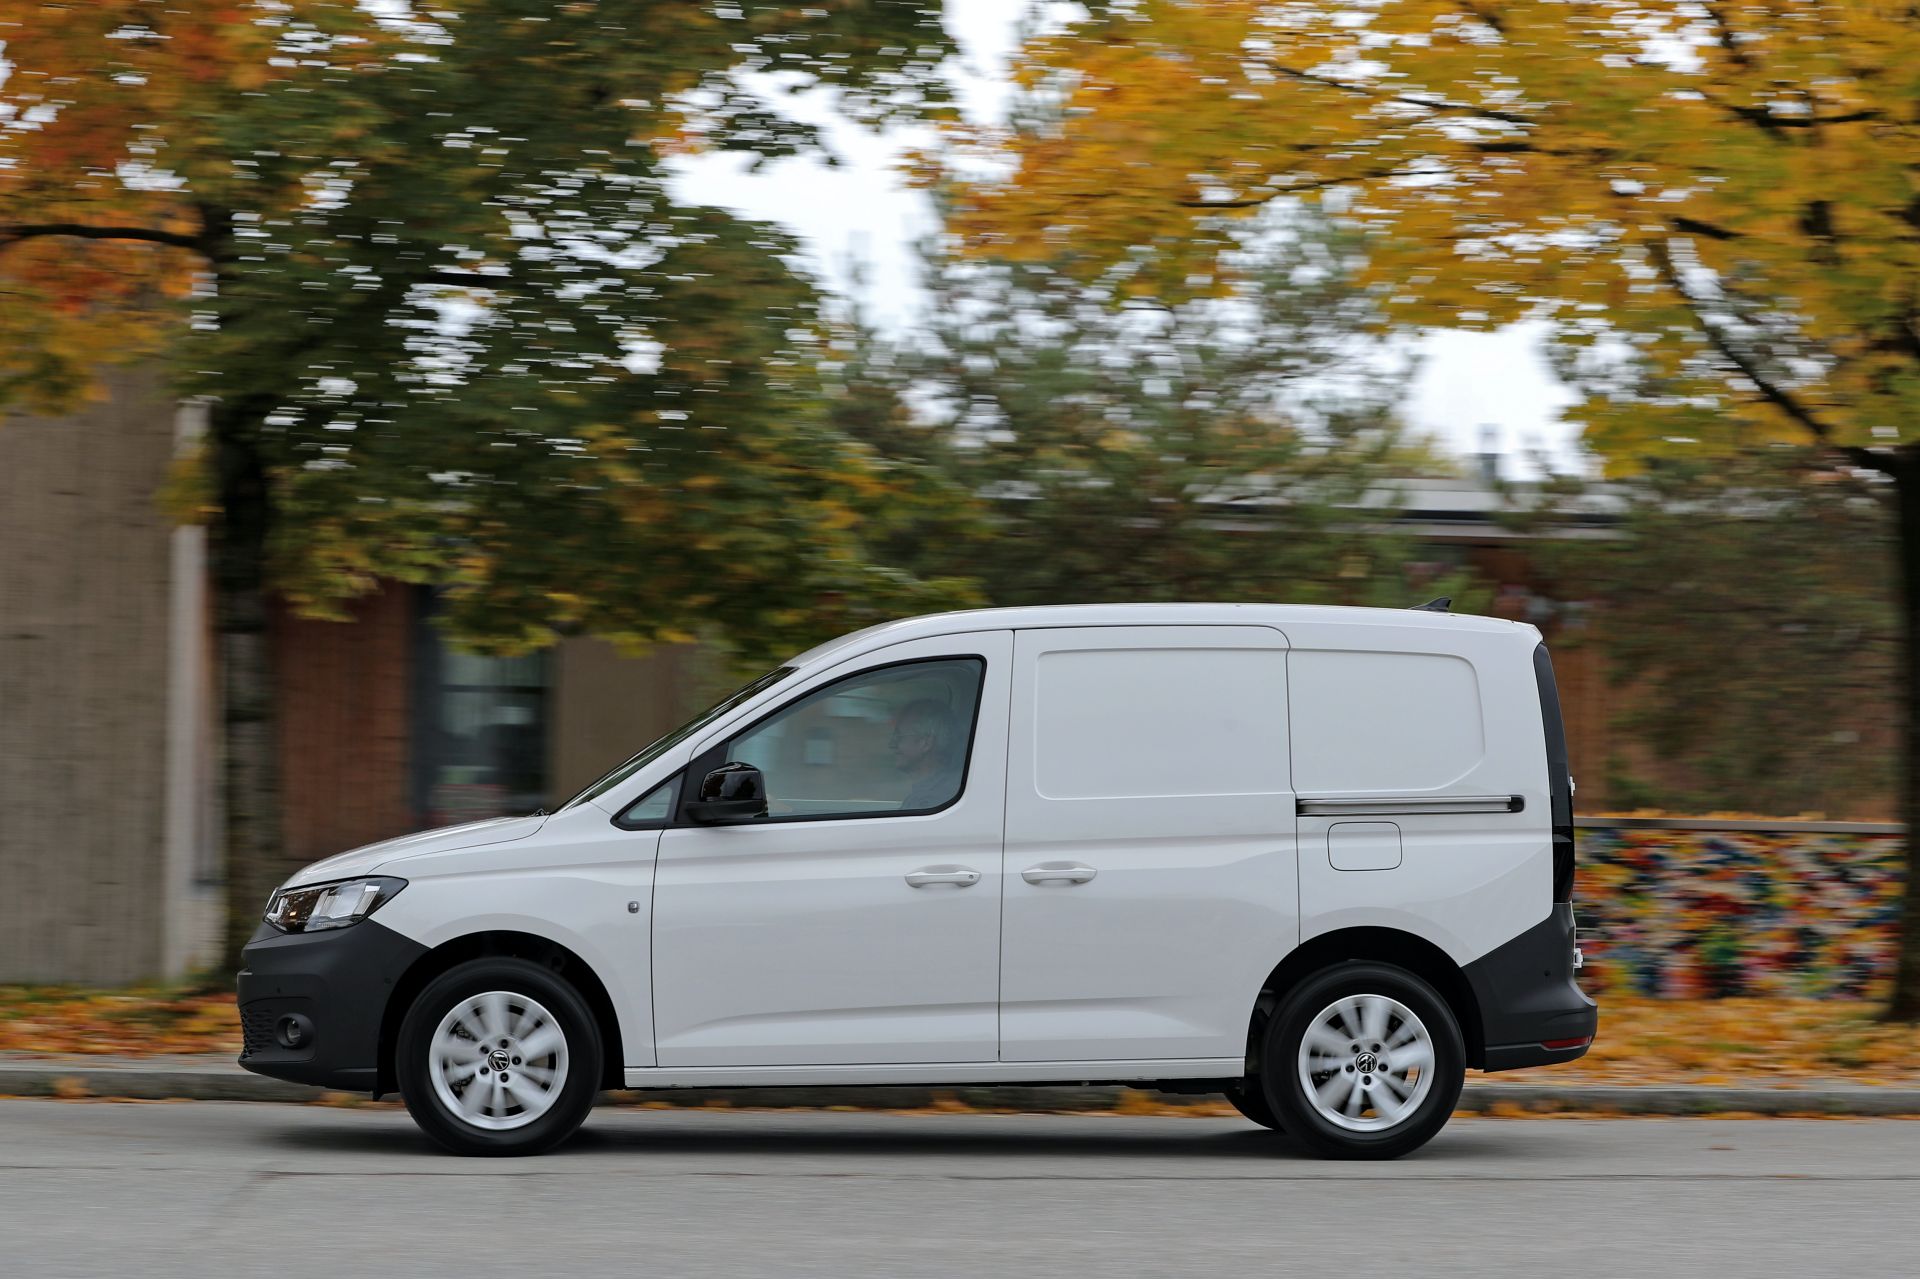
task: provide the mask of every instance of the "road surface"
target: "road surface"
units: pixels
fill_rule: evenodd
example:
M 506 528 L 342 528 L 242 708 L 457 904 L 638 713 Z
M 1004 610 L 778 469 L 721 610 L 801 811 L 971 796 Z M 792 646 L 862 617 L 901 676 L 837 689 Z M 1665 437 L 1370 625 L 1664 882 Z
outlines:
M 14 1276 L 462 1276 L 992 1276 L 1303 1275 L 1398 1279 L 1435 1275 L 1911 1276 L 1920 1273 L 1920 1121 L 1456 1120 L 1425 1152 L 1393 1164 L 1327 1164 L 1234 1119 L 600 1110 L 572 1145 L 537 1160 L 464 1160 L 437 1154 L 399 1111 L 240 1103 L 125 1104 L 0 1101 L 0 1270 Z

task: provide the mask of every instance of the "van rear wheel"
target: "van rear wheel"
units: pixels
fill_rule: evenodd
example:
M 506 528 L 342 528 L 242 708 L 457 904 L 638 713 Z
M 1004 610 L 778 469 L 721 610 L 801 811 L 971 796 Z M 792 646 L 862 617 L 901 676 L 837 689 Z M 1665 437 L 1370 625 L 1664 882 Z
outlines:
M 405 1105 L 421 1129 L 450 1152 L 474 1155 L 518 1155 L 545 1152 L 571 1136 L 586 1118 L 599 1091 L 602 1049 L 597 1023 L 577 990 L 546 968 L 519 958 L 491 957 L 464 962 L 430 982 L 408 1010 L 398 1035 L 396 1073 Z
M 1262 1080 L 1280 1123 L 1313 1152 L 1328 1158 L 1385 1159 L 1407 1154 L 1428 1142 L 1450 1118 L 1464 1082 L 1465 1052 L 1460 1027 L 1447 1004 L 1428 983 L 1408 971 L 1382 963 L 1355 962 L 1336 965 L 1308 979 L 1291 992 L 1271 1020 L 1262 1055 Z

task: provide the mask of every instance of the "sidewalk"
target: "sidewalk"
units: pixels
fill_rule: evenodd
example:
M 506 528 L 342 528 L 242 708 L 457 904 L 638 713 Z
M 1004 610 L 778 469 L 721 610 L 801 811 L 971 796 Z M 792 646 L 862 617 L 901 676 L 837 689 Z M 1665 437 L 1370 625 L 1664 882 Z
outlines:
M 1549 1081 L 1521 1082 L 1515 1077 L 1470 1075 L 1459 1106 L 1460 1112 L 1499 1115 L 1547 1114 L 1692 1115 L 1712 1113 L 1920 1117 L 1920 1088 L 1813 1082 L 1789 1086 L 1556 1084 Z M 226 1056 L 198 1055 L 126 1057 L 0 1053 L 0 1096 L 308 1102 L 343 1096 L 250 1074 Z M 1136 1111 L 1142 1107 L 1221 1111 L 1218 1097 L 1163 1094 L 1120 1087 L 1020 1087 L 945 1088 L 848 1086 L 833 1088 L 681 1090 L 609 1093 L 613 1101 L 693 1107 L 911 1109 L 935 1107 L 1048 1112 Z

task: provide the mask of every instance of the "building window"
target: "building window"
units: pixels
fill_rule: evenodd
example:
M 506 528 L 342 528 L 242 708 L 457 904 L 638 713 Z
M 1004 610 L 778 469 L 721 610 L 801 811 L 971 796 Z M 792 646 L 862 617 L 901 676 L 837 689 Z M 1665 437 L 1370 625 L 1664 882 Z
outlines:
M 423 826 L 438 826 L 534 811 L 547 803 L 549 654 L 543 652 L 509 658 L 482 656 L 453 649 L 433 620 L 438 601 L 424 590 L 415 617 L 413 721 L 411 797 L 416 817 Z

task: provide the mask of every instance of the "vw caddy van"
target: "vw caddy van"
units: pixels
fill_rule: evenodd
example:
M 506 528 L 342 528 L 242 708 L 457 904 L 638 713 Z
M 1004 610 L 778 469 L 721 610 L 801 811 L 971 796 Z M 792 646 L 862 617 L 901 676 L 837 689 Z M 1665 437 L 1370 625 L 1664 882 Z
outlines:
M 602 1089 L 1121 1082 L 1182 1092 L 1224 1092 L 1247 1118 L 1328 1157 L 1395 1157 L 1427 1142 L 1451 1115 L 1468 1069 L 1497 1071 L 1578 1059 L 1596 1034 L 1597 1006 L 1577 987 L 1571 783 L 1553 674 L 1538 632 L 1524 624 L 1420 610 L 1193 604 L 1031 608 L 950 613 L 885 624 L 827 643 L 766 674 L 633 756 L 551 814 L 499 819 L 379 843 L 308 866 L 274 893 L 238 980 L 247 1070 L 331 1089 L 400 1094 L 421 1128 L 450 1150 L 473 1154 L 538 1153 L 574 1133 Z

